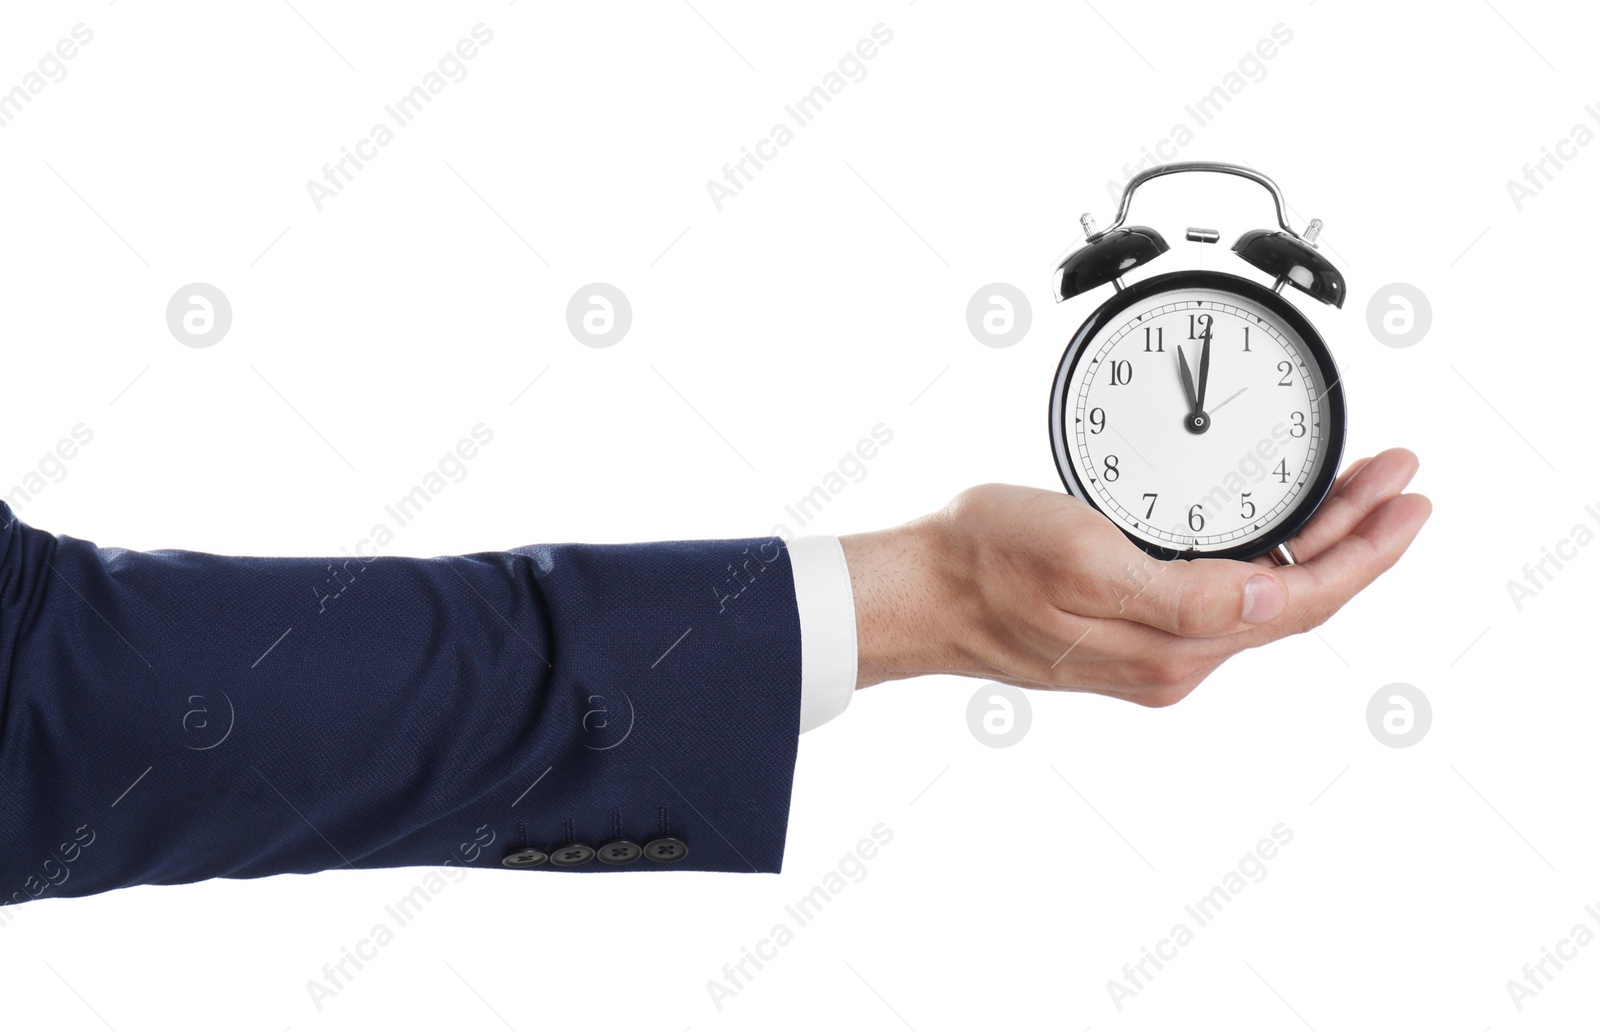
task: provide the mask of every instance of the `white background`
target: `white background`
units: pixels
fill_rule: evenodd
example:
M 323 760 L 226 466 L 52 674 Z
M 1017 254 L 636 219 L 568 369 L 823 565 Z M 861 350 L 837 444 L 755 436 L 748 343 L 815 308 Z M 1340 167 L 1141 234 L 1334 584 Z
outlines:
M 13 4 L 0 31 L 0 89 L 15 85 L 78 22 L 95 38 L 1 133 L 0 489 L 9 492 L 76 423 L 95 438 L 19 515 L 33 525 L 122 547 L 319 556 L 351 546 L 478 421 L 495 439 L 388 551 L 425 556 L 561 540 L 617 541 L 766 534 L 878 422 L 895 438 L 807 530 L 840 533 L 903 522 L 984 480 L 1057 487 L 1044 420 L 1050 380 L 1067 336 L 1108 291 L 1055 306 L 1049 272 L 1086 209 L 1109 221 L 1108 190 L 1281 22 L 1293 38 L 1177 156 L 1250 162 L 1282 183 L 1298 223 L 1318 215 L 1351 294 L 1342 312 L 1294 295 L 1347 368 L 1351 458 L 1400 444 L 1418 451 L 1435 515 L 1404 562 L 1320 631 L 1230 661 L 1184 705 L 1156 712 L 1084 695 L 1032 696 L 1032 730 L 1009 750 L 981 745 L 965 723 L 976 681 L 940 678 L 875 687 L 802 743 L 783 876 L 561 877 L 478 870 L 443 895 L 319 1012 L 305 986 L 419 880 L 407 869 L 141 889 L 26 906 L 0 933 L 0 991 L 7 1027 L 152 1029 L 441 1027 L 894 1028 L 1566 1029 L 1600 1004 L 1600 944 L 1588 947 L 1518 1012 L 1505 987 L 1600 901 L 1592 796 L 1597 718 L 1591 643 L 1600 549 L 1587 548 L 1518 612 L 1505 586 L 1600 504 L 1594 460 L 1593 236 L 1600 147 L 1588 146 L 1518 211 L 1505 184 L 1589 117 L 1594 13 L 1568 6 L 1486 4 L 1288 3 L 810 4 L 766 12 L 721 0 L 589 7 L 547 4 Z M 1141 191 L 1134 214 L 1176 243 L 1152 272 L 1201 265 L 1251 274 L 1225 244 L 1272 219 L 1265 193 L 1241 181 L 1191 175 Z M 1254 883 L 1119 1012 L 1106 987 L 1279 822 L 1295 836 Z M 494 41 L 320 212 L 305 188 L 480 21 Z M 853 82 L 720 212 L 705 189 L 881 21 L 895 34 Z M 866 870 L 719 1011 L 706 989 L 880 821 L 895 835 Z M 565 326 L 568 297 L 594 280 L 621 286 L 635 311 L 631 332 L 611 349 L 581 347 Z M 968 298 L 994 280 L 1018 284 L 1034 302 L 1030 333 L 1008 350 L 980 346 L 965 326 Z M 180 346 L 163 317 L 177 287 L 211 282 L 232 300 L 233 327 L 216 347 Z M 1390 749 L 1367 729 L 1367 700 L 1392 681 L 1425 691 L 1435 720 L 1419 745 Z M 1430 298 L 1433 327 L 1415 347 L 1384 347 L 1367 328 L 1368 299 L 1397 280 Z M 1223 247 L 1182 243 L 1186 225 L 1220 228 Z

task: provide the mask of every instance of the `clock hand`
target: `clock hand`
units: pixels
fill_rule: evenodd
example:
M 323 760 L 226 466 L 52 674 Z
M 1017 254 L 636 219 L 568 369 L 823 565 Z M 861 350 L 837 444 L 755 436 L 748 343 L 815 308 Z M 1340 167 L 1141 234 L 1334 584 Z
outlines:
M 1198 373 L 1198 385 L 1194 405 L 1194 411 L 1198 413 L 1204 413 L 1204 404 L 1208 382 L 1210 347 L 1212 335 L 1208 326 L 1203 335 L 1203 342 Z
M 1179 361 L 1180 375 L 1190 410 L 1183 417 L 1184 428 L 1191 434 L 1203 434 L 1209 428 L 1210 418 L 1202 409 L 1196 394 L 1194 382 L 1182 346 L 1175 346 Z M 1204 377 L 1208 362 L 1208 353 L 1203 348 L 1201 372 Z
M 1188 364 L 1181 345 L 1174 348 L 1178 356 L 1180 376 L 1191 415 L 1200 409 L 1197 403 L 1195 387 Z
M 1228 397 L 1214 407 L 1212 414 L 1220 409 L 1243 393 L 1248 387 L 1242 387 L 1237 391 Z

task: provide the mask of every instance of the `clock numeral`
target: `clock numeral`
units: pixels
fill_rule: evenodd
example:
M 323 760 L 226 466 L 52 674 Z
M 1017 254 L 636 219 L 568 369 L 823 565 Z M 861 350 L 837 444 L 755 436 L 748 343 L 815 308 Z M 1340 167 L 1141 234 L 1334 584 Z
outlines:
M 1107 455 L 1104 461 L 1104 471 L 1103 475 L 1105 480 L 1114 482 L 1120 478 L 1119 460 L 1117 455 Z
M 1152 518 L 1154 505 L 1158 495 L 1155 493 L 1146 493 L 1142 495 L 1142 499 L 1150 501 L 1147 508 L 1146 517 L 1147 520 Z
M 1286 387 L 1292 386 L 1291 377 L 1293 367 L 1289 361 L 1282 361 L 1278 363 L 1277 369 L 1283 375 L 1277 385 Z
M 1247 353 L 1251 352 L 1249 336 L 1250 332 L 1250 327 L 1248 326 L 1243 327 L 1244 333 L 1244 344 L 1243 351 Z
M 1290 434 L 1291 438 L 1299 438 L 1305 436 L 1307 431 L 1305 423 L 1305 413 L 1297 411 L 1291 414 L 1292 423 Z
M 1144 330 L 1145 336 L 1145 344 L 1144 351 L 1148 353 L 1153 352 L 1164 353 L 1163 335 L 1164 329 L 1156 326 L 1154 340 L 1155 346 L 1152 350 L 1151 344 L 1152 342 L 1151 327 L 1146 326 Z
M 1281 483 L 1287 483 L 1290 475 L 1286 463 L 1286 459 L 1281 461 L 1273 472 L 1278 476 Z
M 1252 492 L 1243 492 L 1241 495 L 1241 518 L 1247 520 L 1252 519 L 1255 515 L 1257 510 L 1255 505 L 1250 499 Z
M 1125 385 L 1131 381 L 1132 373 L 1131 361 L 1127 360 L 1110 362 L 1110 385 Z
M 1210 314 L 1189 315 L 1189 340 L 1210 340 L 1212 336 L 1212 328 L 1213 318 Z
M 1091 434 L 1099 434 L 1103 432 L 1106 425 L 1106 416 L 1103 408 L 1097 407 L 1090 411 L 1089 415 L 1089 419 L 1091 426 Z
M 1205 519 L 1201 509 L 1201 504 L 1197 503 L 1189 509 L 1188 520 L 1189 526 L 1192 531 L 1197 533 L 1202 530 L 1205 524 Z

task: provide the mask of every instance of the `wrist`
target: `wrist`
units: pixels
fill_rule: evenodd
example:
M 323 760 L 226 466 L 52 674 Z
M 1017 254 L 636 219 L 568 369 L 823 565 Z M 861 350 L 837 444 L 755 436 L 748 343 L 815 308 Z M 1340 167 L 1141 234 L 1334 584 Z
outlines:
M 947 521 L 942 514 L 923 518 L 895 528 L 840 537 L 850 576 L 856 616 L 858 660 L 857 689 L 886 681 L 940 672 L 960 673 L 973 668 L 957 630 L 963 621 L 963 609 L 972 595 L 960 587 L 961 560 L 954 549 Z

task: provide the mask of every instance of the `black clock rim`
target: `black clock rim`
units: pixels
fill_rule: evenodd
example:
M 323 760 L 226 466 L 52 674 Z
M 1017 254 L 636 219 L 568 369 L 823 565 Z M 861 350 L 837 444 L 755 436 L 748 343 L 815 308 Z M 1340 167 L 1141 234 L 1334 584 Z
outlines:
M 1224 272 L 1205 270 L 1181 270 L 1152 276 L 1116 293 L 1093 311 L 1073 335 L 1058 365 L 1052 389 L 1048 416 L 1052 451 L 1058 474 L 1068 493 L 1106 515 L 1092 494 L 1075 479 L 1067 453 L 1067 435 L 1063 394 L 1087 342 L 1113 317 L 1154 294 L 1181 288 L 1220 290 L 1237 294 L 1260 305 L 1282 320 L 1301 337 L 1318 366 L 1326 388 L 1328 432 L 1327 459 L 1293 511 L 1271 531 L 1260 537 L 1223 550 L 1173 549 L 1142 540 L 1112 521 L 1136 547 L 1161 560 L 1209 558 L 1241 560 L 1255 559 L 1294 537 L 1324 502 L 1338 474 L 1343 455 L 1346 433 L 1346 407 L 1340 374 L 1325 340 L 1306 317 L 1283 297 L 1255 281 Z

